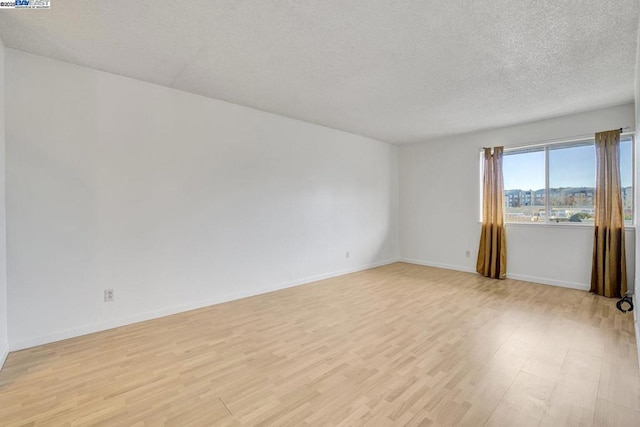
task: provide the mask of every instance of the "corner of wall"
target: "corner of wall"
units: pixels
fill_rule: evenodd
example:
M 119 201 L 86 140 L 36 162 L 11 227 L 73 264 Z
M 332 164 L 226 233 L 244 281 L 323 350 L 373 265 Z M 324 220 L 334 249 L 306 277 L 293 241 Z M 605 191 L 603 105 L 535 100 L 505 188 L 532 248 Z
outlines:
M 640 46 L 640 23 L 639 21 L 636 48 L 636 58 L 635 71 L 634 90 L 635 112 L 635 121 L 636 139 L 640 132 Z M 640 326 L 637 311 L 635 309 L 633 313 L 634 319 L 634 325 L 638 358 L 639 369 L 640 367 Z M 634 199 L 636 204 L 635 210 L 637 213 L 640 206 L 639 199 L 640 192 L 639 186 L 640 180 L 636 171 L 634 184 L 635 192 Z M 636 274 L 633 289 L 633 297 L 636 306 L 638 304 L 637 291 L 639 288 L 638 284 L 640 280 L 640 274 Z M 640 165 L 640 154 L 636 148 L 635 155 L 635 166 Z M 639 265 L 640 257 L 640 251 L 636 248 L 636 266 Z M 636 242 L 640 242 L 640 228 L 636 228 Z
M 5 152 L 5 92 L 4 88 L 5 82 L 5 66 L 4 53 L 5 49 L 2 41 L 0 38 L 0 370 L 9 353 L 8 332 L 8 294 L 6 274 L 6 236 L 4 174 L 5 170 L 4 154 Z
M 7 357 L 9 353 L 9 346 L 8 342 L 3 343 L 5 344 L 0 344 L 0 370 L 1 370 Z

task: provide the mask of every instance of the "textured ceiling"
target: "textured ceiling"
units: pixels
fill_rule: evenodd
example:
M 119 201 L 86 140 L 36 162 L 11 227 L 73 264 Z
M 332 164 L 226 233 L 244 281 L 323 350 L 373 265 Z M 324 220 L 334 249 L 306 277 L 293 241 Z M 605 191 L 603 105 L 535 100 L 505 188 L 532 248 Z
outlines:
M 439 136 L 514 124 L 632 101 L 639 8 L 638 0 L 395 0 L 227 0 L 198 1 L 114 0 L 105 1 L 53 0 L 50 10 L 0 10 L 0 38 L 12 48 L 308 121 L 393 143 L 411 143 Z

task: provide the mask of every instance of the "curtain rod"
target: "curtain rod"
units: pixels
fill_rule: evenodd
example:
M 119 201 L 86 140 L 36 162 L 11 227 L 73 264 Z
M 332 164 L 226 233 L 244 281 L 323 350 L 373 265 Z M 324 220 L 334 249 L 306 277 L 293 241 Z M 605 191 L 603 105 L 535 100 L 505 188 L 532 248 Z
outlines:
M 585 135 L 580 135 L 562 138 L 560 139 L 552 139 L 521 144 L 515 145 L 505 146 L 503 150 L 508 151 L 523 148 L 535 148 L 535 147 L 552 145 L 575 142 L 594 138 L 594 134 L 583 134 Z M 621 137 L 633 135 L 636 133 L 629 130 L 632 129 L 628 126 L 623 128 L 619 128 Z M 486 148 L 493 148 L 491 147 L 483 147 L 479 150 L 483 151 Z

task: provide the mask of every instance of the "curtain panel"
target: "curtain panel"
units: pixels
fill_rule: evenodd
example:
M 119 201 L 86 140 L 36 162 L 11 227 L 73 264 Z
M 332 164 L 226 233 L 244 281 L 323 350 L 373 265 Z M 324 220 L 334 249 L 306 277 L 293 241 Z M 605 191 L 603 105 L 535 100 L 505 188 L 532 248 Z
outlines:
M 484 148 L 483 202 L 482 213 L 482 227 L 476 268 L 477 272 L 487 277 L 499 279 L 505 278 L 507 261 L 506 250 L 506 238 L 503 215 L 504 203 L 503 180 L 502 160 L 503 156 L 503 147 L 493 147 L 493 154 L 491 148 Z
M 620 130 L 613 130 L 595 134 L 596 162 L 597 166 L 596 175 L 595 208 L 594 239 L 591 284 L 590 292 L 609 297 L 619 297 L 627 293 L 624 220 L 622 204 L 622 193 L 620 177 Z

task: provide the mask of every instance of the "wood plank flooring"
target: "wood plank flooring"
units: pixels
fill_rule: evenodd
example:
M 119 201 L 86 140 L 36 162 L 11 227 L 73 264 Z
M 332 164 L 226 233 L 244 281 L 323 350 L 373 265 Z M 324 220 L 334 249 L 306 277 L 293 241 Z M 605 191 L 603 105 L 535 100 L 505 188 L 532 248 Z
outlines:
M 497 281 L 466 273 L 399 263 L 383 267 L 12 353 L 0 373 L 0 426 L 79 425 L 131 426 L 350 425 L 589 426 L 640 426 L 640 385 L 632 317 L 615 311 L 615 301 L 578 291 L 509 280 Z

